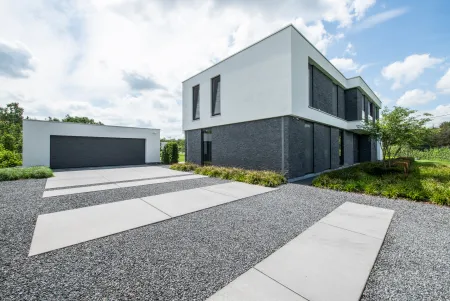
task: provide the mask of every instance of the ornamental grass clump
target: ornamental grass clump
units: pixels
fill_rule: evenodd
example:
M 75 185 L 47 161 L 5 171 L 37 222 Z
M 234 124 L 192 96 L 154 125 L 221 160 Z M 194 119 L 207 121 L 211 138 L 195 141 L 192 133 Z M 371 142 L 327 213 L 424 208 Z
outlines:
M 174 170 L 183 171 L 189 171 L 197 174 L 229 180 L 230 180 L 269 187 L 275 187 L 287 182 L 285 177 L 281 174 L 273 171 L 269 171 L 247 170 L 239 168 L 229 167 L 222 167 L 210 165 L 208 166 L 202 166 L 187 162 L 183 164 L 173 164 L 170 168 Z

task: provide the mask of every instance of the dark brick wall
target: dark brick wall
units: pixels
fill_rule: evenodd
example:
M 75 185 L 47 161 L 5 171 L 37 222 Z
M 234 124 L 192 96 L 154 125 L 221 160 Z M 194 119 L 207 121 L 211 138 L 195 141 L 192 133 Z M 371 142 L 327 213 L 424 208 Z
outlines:
M 344 165 L 350 165 L 354 164 L 353 139 L 353 134 L 352 132 L 344 131 Z
M 282 152 L 281 117 L 261 120 L 220 126 L 212 128 L 212 165 L 241 167 L 246 169 L 271 170 L 281 171 L 282 165 Z
M 345 119 L 345 93 L 344 89 L 339 86 L 338 89 L 338 114 L 337 116 L 343 119 Z
M 314 172 L 320 172 L 325 170 L 330 169 L 330 127 L 315 123 L 314 126 Z
M 198 164 L 201 164 L 201 130 L 191 130 L 189 131 L 185 131 L 186 143 L 186 161 Z
M 361 120 L 362 118 L 362 95 L 360 91 L 356 88 L 352 89 L 350 89 L 345 91 L 345 119 L 350 121 L 355 120 Z
M 331 169 L 339 168 L 340 164 L 339 151 L 339 130 L 340 129 L 331 127 L 330 130 L 330 147 L 331 165 Z
M 289 160 L 288 177 L 291 178 L 299 177 L 309 173 L 314 173 L 314 165 L 313 132 L 314 128 L 313 123 L 294 117 L 287 117 L 288 131 L 286 136 L 288 139 L 289 145 L 288 162 Z
M 336 104 L 333 105 L 333 82 L 323 73 L 315 67 L 313 67 L 313 107 L 333 115 L 337 116 Z

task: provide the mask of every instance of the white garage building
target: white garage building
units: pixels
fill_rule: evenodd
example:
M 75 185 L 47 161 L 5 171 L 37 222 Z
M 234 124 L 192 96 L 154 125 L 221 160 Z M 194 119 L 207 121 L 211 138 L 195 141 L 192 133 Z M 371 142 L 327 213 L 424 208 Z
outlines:
M 134 165 L 160 162 L 160 129 L 97 125 L 33 120 L 23 120 L 23 166 L 48 166 L 55 169 L 62 168 L 96 167 L 105 166 Z

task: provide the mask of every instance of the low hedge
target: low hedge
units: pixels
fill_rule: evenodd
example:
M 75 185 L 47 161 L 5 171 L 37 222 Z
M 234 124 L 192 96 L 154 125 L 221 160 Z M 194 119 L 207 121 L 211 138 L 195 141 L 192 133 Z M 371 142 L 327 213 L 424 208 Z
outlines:
M 362 193 L 372 195 L 376 195 L 391 198 L 404 198 L 419 201 L 423 201 L 443 205 L 450 205 L 450 167 L 439 163 L 432 163 L 412 162 L 409 166 L 409 171 L 405 174 L 404 158 L 399 160 L 394 160 L 394 164 L 389 168 L 384 168 L 383 163 L 379 162 L 369 162 L 343 169 L 322 174 L 313 180 L 313 186 L 343 191 Z
M 11 167 L 20 166 L 22 165 L 22 161 L 21 154 L 8 150 L 4 149 L 0 143 L 0 168 L 4 168 Z
M 222 179 L 231 180 L 269 187 L 274 187 L 278 186 L 287 182 L 285 177 L 281 174 L 273 171 L 267 171 L 247 170 L 239 168 L 234 168 L 214 166 L 202 166 L 188 162 L 183 164 L 175 164 L 171 165 L 171 169 L 180 171 L 193 172 L 197 174 L 220 178 Z
M 38 178 L 48 178 L 53 176 L 53 172 L 50 168 L 41 166 L 33 167 L 24 168 L 20 167 L 8 168 L 0 168 L 0 181 L 7 181 L 23 179 Z

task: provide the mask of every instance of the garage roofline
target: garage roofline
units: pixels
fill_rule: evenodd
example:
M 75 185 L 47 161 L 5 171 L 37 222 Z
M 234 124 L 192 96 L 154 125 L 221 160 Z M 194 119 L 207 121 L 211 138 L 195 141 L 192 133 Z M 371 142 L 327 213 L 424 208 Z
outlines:
M 127 126 L 106 125 L 94 124 L 89 124 L 72 122 L 68 122 L 52 121 L 41 120 L 29 119 L 23 119 L 23 122 L 42 122 L 49 123 L 68 124 L 74 124 L 79 125 L 92 126 L 115 127 L 122 128 L 139 129 L 152 130 L 156 130 L 160 131 L 160 129 L 154 128 L 135 127 Z

